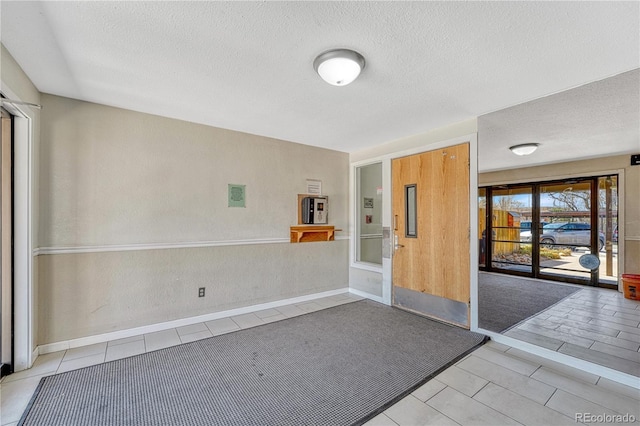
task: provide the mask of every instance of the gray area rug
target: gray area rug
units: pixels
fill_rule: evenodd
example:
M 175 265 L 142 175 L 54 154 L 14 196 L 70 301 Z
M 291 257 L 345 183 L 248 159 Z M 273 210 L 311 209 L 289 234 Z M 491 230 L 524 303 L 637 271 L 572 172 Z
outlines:
M 516 325 L 522 321 L 555 304 L 572 294 L 580 290 L 580 288 L 538 280 L 524 279 L 515 276 L 484 273 L 480 273 L 478 285 L 479 309 L 479 327 L 491 331 L 502 332 Z
M 364 300 L 343 305 L 285 320 L 69 372 L 43 378 L 19 424 L 24 425 L 303 425 L 341 425 L 360 424 L 373 417 L 484 342 L 484 336 L 373 302 Z

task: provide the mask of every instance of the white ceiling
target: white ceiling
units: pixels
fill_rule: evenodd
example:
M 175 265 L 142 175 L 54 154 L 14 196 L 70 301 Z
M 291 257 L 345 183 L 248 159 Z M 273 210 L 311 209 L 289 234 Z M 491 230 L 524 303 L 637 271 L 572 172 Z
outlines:
M 640 153 L 640 68 L 622 74 L 481 116 L 478 119 L 479 166 L 482 171 L 488 171 L 562 162 L 627 153 Z M 538 150 L 529 156 L 523 157 L 515 156 L 506 147 L 525 143 L 540 143 Z
M 417 134 L 632 70 L 640 67 L 640 2 L 632 2 L 247 2 L 17 2 L 1 0 L 1 41 L 41 92 L 78 99 L 317 146 L 349 152 Z M 353 48 L 364 55 L 368 64 L 360 78 L 347 87 L 335 87 L 322 82 L 311 66 L 317 54 L 335 47 Z M 590 156 L 638 150 L 638 137 L 621 147 L 594 143 L 587 152 Z M 512 156 L 488 165 L 480 164 L 481 169 L 507 168 Z M 492 141 L 481 139 L 480 151 L 506 148 Z M 557 148 L 580 156 L 575 140 Z M 547 158 L 555 158 L 551 143 L 547 144 Z

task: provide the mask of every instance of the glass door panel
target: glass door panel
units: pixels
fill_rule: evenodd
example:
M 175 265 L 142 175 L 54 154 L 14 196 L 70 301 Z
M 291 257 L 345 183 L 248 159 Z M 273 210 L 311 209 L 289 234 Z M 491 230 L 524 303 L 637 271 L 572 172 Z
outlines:
M 541 276 L 546 275 L 587 282 L 591 280 L 591 270 L 581 266 L 580 261 L 581 256 L 592 252 L 592 178 L 561 183 L 540 185 L 540 217 L 544 225 L 539 237 L 540 245 L 539 260 Z M 596 244 L 604 245 L 604 240 L 597 240 Z M 597 253 L 599 245 L 593 251 Z
M 479 265 L 481 268 L 485 268 L 487 263 L 486 260 L 486 244 L 487 222 L 487 188 L 478 188 L 478 206 L 479 210 L 478 215 L 478 226 L 479 254 Z
M 357 212 L 357 228 L 356 261 L 378 265 L 382 264 L 382 163 L 376 163 L 356 168 L 356 172 L 358 201 Z
M 491 194 L 491 248 L 491 267 L 493 268 L 531 274 L 532 270 L 532 241 L 530 236 L 532 219 L 533 193 L 532 185 L 505 189 L 495 188 Z
M 598 178 L 598 227 L 599 235 L 604 238 L 604 244 L 602 249 L 599 253 L 601 263 L 598 276 L 599 284 L 604 285 L 617 285 L 618 269 L 618 181 L 617 174 Z

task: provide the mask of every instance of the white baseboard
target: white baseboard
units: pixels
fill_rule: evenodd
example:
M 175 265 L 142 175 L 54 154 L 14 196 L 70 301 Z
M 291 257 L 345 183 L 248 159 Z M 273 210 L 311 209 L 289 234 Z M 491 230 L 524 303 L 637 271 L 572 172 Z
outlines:
M 159 323 L 123 330 L 95 335 L 69 340 L 40 345 L 35 349 L 33 361 L 40 354 L 44 354 L 99 343 L 170 329 L 228 317 L 240 315 L 277 307 L 304 302 L 349 292 L 349 288 L 342 288 L 323 292 L 265 303 L 223 311 L 175 320 Z
M 349 288 L 349 292 L 355 295 L 369 299 L 380 303 L 385 304 L 382 297 L 378 296 L 359 290 L 351 288 Z

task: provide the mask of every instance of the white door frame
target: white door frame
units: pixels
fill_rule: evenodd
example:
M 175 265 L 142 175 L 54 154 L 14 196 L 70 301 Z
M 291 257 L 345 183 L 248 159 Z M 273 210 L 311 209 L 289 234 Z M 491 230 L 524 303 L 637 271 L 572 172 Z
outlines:
M 14 202 L 14 279 L 14 302 L 13 313 L 14 317 L 13 368 L 15 372 L 30 368 L 36 356 L 33 339 L 34 333 L 33 311 L 34 295 L 33 276 L 34 217 L 33 213 L 35 176 L 34 157 L 35 112 L 31 107 L 6 103 L 3 107 L 14 116 L 13 122 L 14 140 L 14 186 L 13 190 Z M 21 99 L 2 82 L 2 94 L 7 98 L 18 101 Z
M 395 152 L 356 162 L 351 163 L 351 199 L 352 219 L 355 224 L 355 212 L 357 212 L 357 200 L 355 196 L 355 182 L 353 178 L 356 169 L 361 166 L 381 162 L 383 169 L 382 174 L 383 188 L 382 201 L 383 205 L 382 218 L 383 229 L 392 227 L 392 190 L 391 160 L 398 158 L 468 142 L 470 163 L 469 175 L 470 235 L 470 293 L 471 303 L 470 324 L 471 330 L 477 329 L 478 321 L 478 301 L 477 296 L 478 274 L 478 245 L 474 236 L 478 234 L 478 201 L 477 132 L 466 135 Z M 382 297 L 380 301 L 391 306 L 392 284 L 392 258 L 383 258 L 382 269 Z M 350 232 L 352 239 L 352 258 L 351 267 L 359 267 L 357 263 L 353 261 L 355 250 L 355 225 L 351 225 Z

